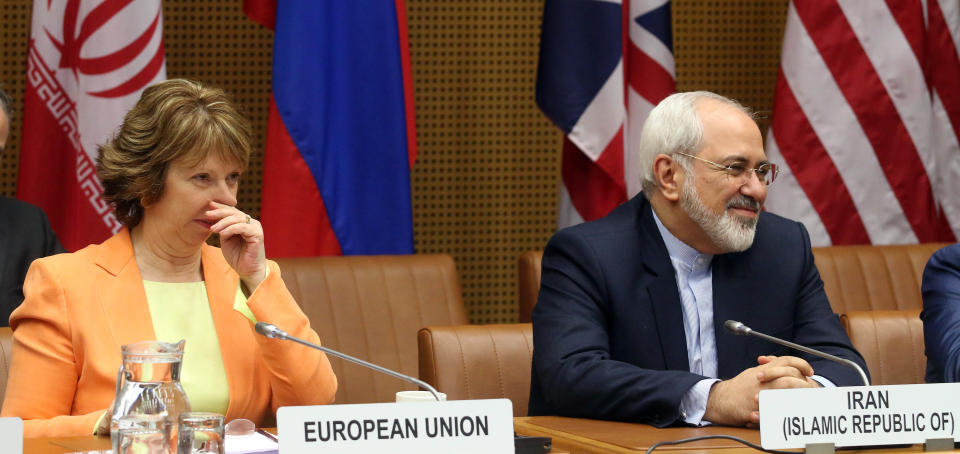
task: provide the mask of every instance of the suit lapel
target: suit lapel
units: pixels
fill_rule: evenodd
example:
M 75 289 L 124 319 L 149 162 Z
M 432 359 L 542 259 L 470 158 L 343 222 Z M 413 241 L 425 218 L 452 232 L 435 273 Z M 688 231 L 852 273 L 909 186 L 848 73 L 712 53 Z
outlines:
M 238 409 L 243 408 L 244 402 L 238 402 L 237 396 L 250 395 L 250 390 L 244 390 L 253 383 L 246 377 L 250 372 L 245 370 L 243 365 L 250 361 L 249 355 L 256 350 L 254 345 L 244 345 L 255 342 L 250 335 L 243 336 L 239 333 L 247 333 L 251 330 L 249 320 L 233 308 L 235 297 L 240 280 L 223 258 L 220 249 L 204 244 L 201 257 L 207 295 L 216 331 L 227 379 L 230 398 L 226 416 L 231 417 Z
M 125 228 L 100 245 L 95 260 L 96 265 L 107 271 L 108 275 L 98 279 L 92 287 L 92 297 L 99 300 L 118 351 L 122 345 L 156 338 L 142 280 L 135 258 L 129 230 Z
M 665 277 L 661 276 L 654 280 L 648 288 L 649 295 L 654 309 L 655 321 L 663 352 L 666 369 L 673 370 L 689 370 L 689 364 L 682 318 L 682 310 L 675 279 L 670 276 Z
M 752 320 L 751 315 L 756 308 L 752 307 L 750 271 L 743 257 L 745 253 L 730 253 L 715 256 L 712 266 L 713 278 L 713 292 L 714 326 L 716 339 L 718 370 L 719 378 L 730 378 L 741 372 L 745 367 L 751 367 L 757 364 L 742 364 L 747 354 L 747 337 L 734 335 L 726 330 L 723 325 L 726 320 L 741 321 L 749 326 Z
M 673 370 L 690 370 L 683 323 L 681 303 L 674 270 L 667 249 L 654 220 L 652 208 L 644 199 L 638 214 L 638 233 L 642 239 L 641 244 L 646 245 L 639 251 L 644 268 L 651 276 L 651 281 L 647 288 L 653 311 L 666 369 Z M 636 197 L 643 197 L 642 193 Z

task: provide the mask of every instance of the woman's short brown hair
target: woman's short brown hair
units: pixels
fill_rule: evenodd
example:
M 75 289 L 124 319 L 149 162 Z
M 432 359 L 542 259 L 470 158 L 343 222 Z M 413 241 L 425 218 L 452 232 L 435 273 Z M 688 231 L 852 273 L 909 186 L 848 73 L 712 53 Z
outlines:
M 221 89 L 182 79 L 171 79 L 146 88 L 137 103 L 126 115 L 118 133 L 108 142 L 100 146 L 97 161 L 98 174 L 104 187 L 104 199 L 114 207 L 117 219 L 130 229 L 142 222 L 144 206 L 157 202 L 163 194 L 165 177 L 171 163 L 183 159 L 190 165 L 202 163 L 212 151 L 218 153 L 221 159 L 237 162 L 244 168 L 248 165 L 251 148 L 251 125 L 235 105 L 229 95 Z

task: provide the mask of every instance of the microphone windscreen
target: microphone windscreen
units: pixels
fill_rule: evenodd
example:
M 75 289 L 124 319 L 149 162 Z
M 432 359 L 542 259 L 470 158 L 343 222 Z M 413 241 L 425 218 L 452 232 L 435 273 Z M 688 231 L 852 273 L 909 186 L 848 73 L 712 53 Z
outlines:
M 724 327 L 729 331 L 737 335 L 742 335 L 746 333 L 743 329 L 744 325 L 740 322 L 732 320 L 728 320 L 724 322 Z
M 273 337 L 272 334 L 273 334 L 268 327 L 270 326 L 263 322 L 257 322 L 255 325 L 255 330 L 257 333 L 267 337 Z

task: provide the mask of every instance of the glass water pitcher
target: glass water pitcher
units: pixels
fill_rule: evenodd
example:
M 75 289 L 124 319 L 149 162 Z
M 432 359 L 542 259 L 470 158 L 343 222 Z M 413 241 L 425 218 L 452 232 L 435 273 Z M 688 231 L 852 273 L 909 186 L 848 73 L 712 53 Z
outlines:
M 122 365 L 118 373 L 115 398 L 111 418 L 111 436 L 114 452 L 118 452 L 118 437 L 119 419 L 128 415 L 162 415 L 172 419 L 175 424 L 180 413 L 190 411 L 190 404 L 180 382 L 180 374 L 185 340 L 175 343 L 155 341 L 143 341 L 122 346 Z

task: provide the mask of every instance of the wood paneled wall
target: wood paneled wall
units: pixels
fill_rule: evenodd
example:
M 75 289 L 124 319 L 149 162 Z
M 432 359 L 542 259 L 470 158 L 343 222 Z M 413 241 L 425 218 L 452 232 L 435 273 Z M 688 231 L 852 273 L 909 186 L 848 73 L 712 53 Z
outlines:
M 533 104 L 542 0 L 406 0 L 414 78 L 419 157 L 412 174 L 415 244 L 418 253 L 449 252 L 456 260 L 471 320 L 476 324 L 516 321 L 516 259 L 522 251 L 541 248 L 554 230 L 561 136 Z M 764 114 L 771 107 L 787 0 L 675 0 L 673 4 L 677 80 L 679 90 L 707 89 L 731 96 Z M 247 19 L 241 11 L 242 0 L 164 0 L 164 13 L 168 76 L 203 80 L 229 89 L 247 109 L 255 127 L 258 149 L 262 149 L 271 79 L 272 33 Z M 0 79 L 22 109 L 25 61 L 32 4 L 31 0 L 5 0 L 0 7 Z M 21 118 L 15 116 L 7 152 L 0 160 L 0 195 L 15 195 Z M 239 194 L 241 208 L 252 214 L 259 214 L 263 152 L 257 152 Z

